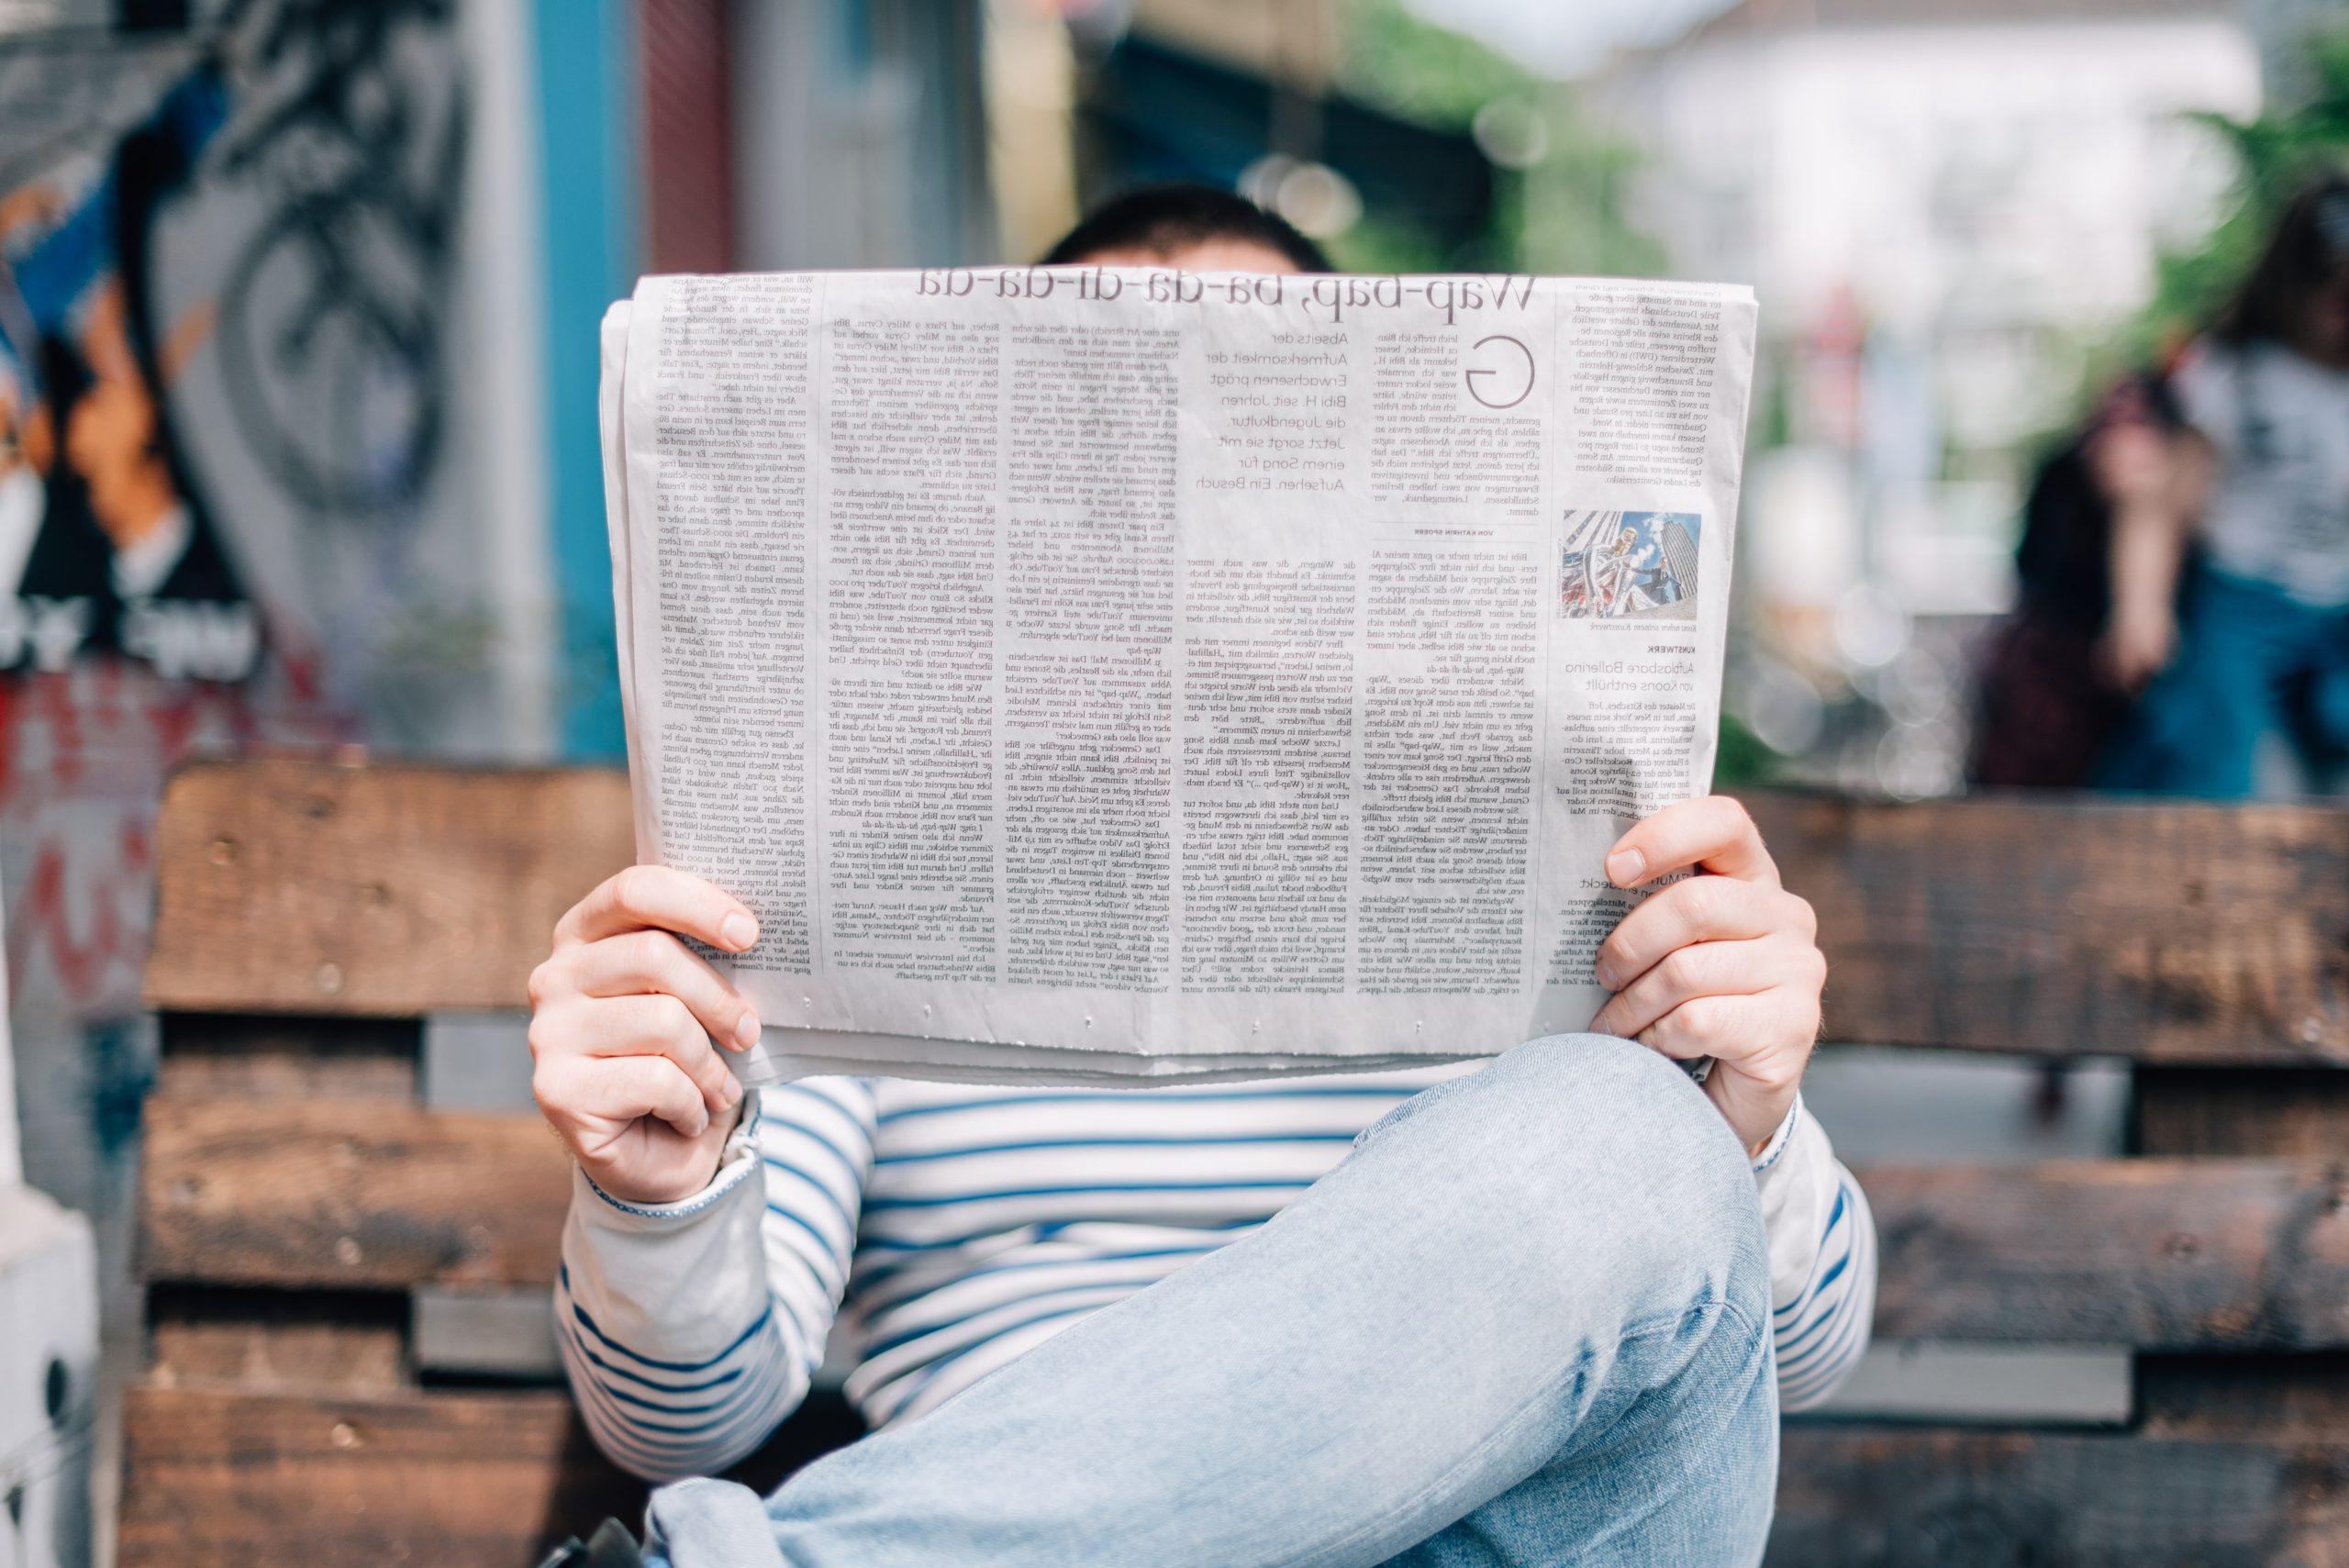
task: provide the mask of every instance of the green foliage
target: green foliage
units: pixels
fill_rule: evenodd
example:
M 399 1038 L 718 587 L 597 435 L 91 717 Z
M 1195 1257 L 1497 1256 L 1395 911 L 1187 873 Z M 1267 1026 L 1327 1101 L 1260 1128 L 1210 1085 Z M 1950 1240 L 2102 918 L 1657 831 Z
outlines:
M 1447 253 L 1438 240 L 1396 215 L 1373 213 L 1330 247 L 1335 261 L 1349 272 L 1415 272 L 1489 267 L 1554 273 L 1655 275 L 1665 268 L 1663 250 L 1628 222 L 1622 206 L 1638 159 L 1631 146 L 1585 120 L 1566 86 L 1545 81 L 1485 45 L 1413 15 L 1400 0 L 1351 0 L 1336 84 L 1348 95 L 1399 117 L 1442 129 L 1467 133 L 1486 105 L 1507 105 L 1538 122 L 1542 155 L 1525 170 L 1496 169 L 1494 210 L 1488 232 L 1464 251 Z
M 1771 784 L 1780 772 L 1780 757 L 1726 709 L 1720 717 L 1714 778 L 1716 790 Z
M 2193 116 L 2225 143 L 2236 162 L 2237 181 L 2226 212 L 2200 245 L 2160 257 L 2154 298 L 2130 327 L 2115 357 L 2143 363 L 2206 326 L 2224 306 L 2259 256 L 2283 208 L 2296 192 L 2321 172 L 2349 166 L 2349 29 L 2315 40 L 2310 47 L 2310 93 L 2302 102 L 2242 122 L 2216 114 Z
M 1333 238 L 1326 246 L 1334 265 L 1341 272 L 1370 274 L 1389 273 L 1419 273 L 1447 271 L 1458 264 L 1425 228 L 1372 211 L 1342 234 Z
M 1344 41 L 1334 83 L 1348 95 L 1405 120 L 1455 133 L 1467 133 L 1480 107 L 1497 99 L 1529 97 L 1535 82 L 1520 65 L 1475 40 L 1416 17 L 1398 0 L 1354 0 L 1344 9 Z M 1330 245 L 1333 261 L 1343 271 L 1367 272 L 1422 272 L 1514 265 L 1514 231 L 1498 220 L 1510 180 L 1505 175 L 1497 180 L 1496 223 L 1464 249 L 1449 250 L 1435 235 L 1401 215 L 1374 211 Z
M 1336 80 L 1341 91 L 1397 117 L 1439 128 L 1465 130 L 1482 106 L 1498 97 L 1532 93 L 1537 81 L 1518 63 L 1473 39 L 1415 16 L 1398 0 L 1354 0 L 1344 15 L 1345 36 Z
M 1520 265 L 1547 274 L 1657 277 L 1668 270 L 1664 247 L 1634 227 L 1624 214 L 1624 200 L 1639 164 L 1639 154 L 1631 145 L 1584 123 L 1563 88 L 1551 99 L 1552 150 L 1518 190 Z

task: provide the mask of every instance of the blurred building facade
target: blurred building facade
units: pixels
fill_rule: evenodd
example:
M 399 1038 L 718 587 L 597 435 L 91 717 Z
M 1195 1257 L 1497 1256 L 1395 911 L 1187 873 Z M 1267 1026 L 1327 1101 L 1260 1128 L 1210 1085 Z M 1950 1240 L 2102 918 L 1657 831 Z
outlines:
M 1468 128 L 1399 115 L 1362 95 L 1347 78 L 1347 39 L 1364 8 L 1341 0 L 1299 0 L 1275 6 L 1245 0 L 1137 0 L 1128 13 L 1090 13 L 1072 28 L 1079 77 L 1073 120 L 1078 194 L 1083 204 L 1133 183 L 1181 179 L 1241 190 L 1324 243 L 1350 235 L 1366 216 L 1409 231 L 1438 259 L 1470 253 L 1490 228 L 1496 194 L 1493 166 Z
M 2243 0 L 2240 12 L 2259 44 L 2268 95 L 2288 105 L 2301 100 L 2315 84 L 2310 41 L 2322 34 L 2337 32 L 2349 24 L 2349 0 Z
M 509 762 L 620 755 L 596 406 L 597 319 L 643 269 L 939 263 L 994 255 L 978 6 L 902 0 L 7 0 L 0 15 L 0 886 L 25 1176 L 95 1221 L 114 1322 L 122 1327 L 135 1135 L 155 1043 L 139 1002 L 154 878 L 152 823 L 165 776 L 188 757 L 276 750 Z
M 1753 281 L 1764 300 L 1764 358 L 1744 510 L 1743 603 L 1754 616 L 1780 699 L 1755 713 L 1768 740 L 1801 753 L 1820 745 L 1819 721 L 1789 678 L 1830 689 L 1854 674 L 1917 720 L 1820 763 L 1837 783 L 1920 793 L 1955 784 L 1963 658 L 1944 620 L 1996 614 L 2009 602 L 2014 518 L 2035 439 L 2071 416 L 2087 356 L 2151 292 L 2157 252 L 2206 228 L 2232 174 L 2221 146 L 2187 117 L 2199 110 L 2249 116 L 2262 96 L 2260 50 L 2233 8 L 2207 0 L 1742 0 L 1668 46 L 1627 57 L 1594 86 L 1596 102 L 1645 152 L 1633 209 L 1682 274 Z

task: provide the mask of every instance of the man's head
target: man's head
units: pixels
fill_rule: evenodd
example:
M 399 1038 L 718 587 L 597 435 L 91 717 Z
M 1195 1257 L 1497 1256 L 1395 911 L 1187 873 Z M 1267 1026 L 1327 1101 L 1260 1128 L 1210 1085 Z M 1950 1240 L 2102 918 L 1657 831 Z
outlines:
M 1041 260 L 1044 265 L 1171 266 L 1192 272 L 1328 272 L 1334 269 L 1318 245 L 1282 218 L 1233 194 L 1202 184 L 1169 183 L 1131 188 L 1095 208 Z

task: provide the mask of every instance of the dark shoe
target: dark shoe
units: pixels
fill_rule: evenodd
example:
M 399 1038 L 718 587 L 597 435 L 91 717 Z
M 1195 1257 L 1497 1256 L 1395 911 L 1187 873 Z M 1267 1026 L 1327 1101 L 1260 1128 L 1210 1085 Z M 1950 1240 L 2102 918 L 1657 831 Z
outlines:
M 633 1536 L 616 1519 L 607 1519 L 584 1545 L 574 1537 L 559 1545 L 539 1568 L 645 1568 Z

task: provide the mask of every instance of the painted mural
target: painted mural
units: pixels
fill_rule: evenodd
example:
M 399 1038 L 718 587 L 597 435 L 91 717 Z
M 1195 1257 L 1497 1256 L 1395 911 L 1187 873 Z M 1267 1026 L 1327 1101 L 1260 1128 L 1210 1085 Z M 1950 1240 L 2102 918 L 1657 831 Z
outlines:
M 152 895 L 154 813 L 164 777 L 184 758 L 269 749 L 328 750 L 381 739 L 429 750 L 433 715 L 401 725 L 395 693 L 430 685 L 400 664 L 403 650 L 462 642 L 466 594 L 438 580 L 434 561 L 471 523 L 448 386 L 468 125 L 454 0 L 230 0 L 170 29 L 68 28 L 0 38 L 0 885 L 28 1178 L 92 1217 L 118 1307 L 129 1209 L 129 1150 L 153 1050 L 138 1000 Z

